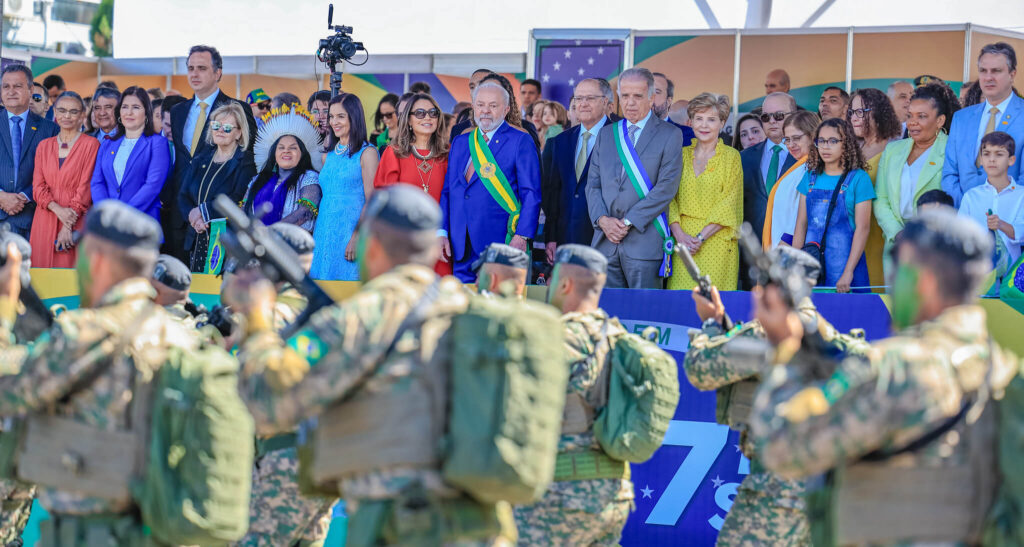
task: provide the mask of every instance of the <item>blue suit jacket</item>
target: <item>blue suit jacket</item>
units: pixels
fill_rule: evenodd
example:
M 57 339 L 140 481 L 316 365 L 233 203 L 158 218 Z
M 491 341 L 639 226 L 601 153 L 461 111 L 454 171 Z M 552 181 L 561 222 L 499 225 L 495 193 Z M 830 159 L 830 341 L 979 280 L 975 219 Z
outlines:
M 569 243 L 590 245 L 593 239 L 594 229 L 590 216 L 587 202 L 586 189 L 591 161 L 589 155 L 581 176 L 577 181 L 575 172 L 576 150 L 582 125 L 577 125 L 549 140 L 546 145 L 542 156 L 543 176 L 543 186 L 546 218 L 547 242 L 556 242 L 560 245 Z
M 97 203 L 105 199 L 114 199 L 124 202 L 149 215 L 159 222 L 161 206 L 159 196 L 166 180 L 170 165 L 170 149 L 165 138 L 158 134 L 148 136 L 142 135 L 132 150 L 126 165 L 122 183 L 118 185 L 113 167 L 114 158 L 123 138 L 115 140 L 104 138 L 101 142 L 91 184 L 93 203 Z
M 21 155 L 17 173 L 14 172 L 13 150 L 7 111 L 0 108 L 0 182 L 0 190 L 11 193 L 24 193 L 30 200 L 18 215 L 10 216 L 0 209 L 0 222 L 7 223 L 16 230 L 26 233 L 31 225 L 35 207 L 32 190 L 32 184 L 34 173 L 34 164 L 38 143 L 59 133 L 58 126 L 27 110 L 27 115 L 22 142 Z
M 457 261 L 474 257 L 490 243 L 505 241 L 509 216 L 493 198 L 474 171 L 468 183 L 464 175 L 471 158 L 469 150 L 469 138 L 471 133 L 456 136 L 450 150 L 445 182 L 439 201 L 443 216 L 442 228 L 448 232 L 452 246 L 453 255 Z M 540 166 L 537 150 L 530 135 L 503 122 L 488 145 L 498 165 L 507 178 L 521 205 L 521 209 L 516 234 L 529 239 L 533 238 L 537 230 L 541 195 Z M 467 234 L 473 248 L 466 249 Z
M 979 104 L 964 108 L 954 114 L 949 137 L 947 141 L 942 176 L 942 189 L 953 197 L 957 208 L 963 196 L 968 190 L 985 182 L 987 177 L 983 168 L 976 166 L 979 150 L 977 146 L 979 129 L 982 116 L 989 107 L 985 101 Z M 1017 160 L 1009 169 L 1009 175 L 1019 181 L 1024 150 L 1024 100 L 1014 94 L 1005 112 L 995 126 L 995 130 L 1009 133 L 1015 139 Z
M 675 123 L 675 122 L 671 120 L 667 120 L 681 130 L 683 135 L 683 147 L 689 146 L 692 144 L 692 140 L 696 138 L 694 132 L 691 127 Z

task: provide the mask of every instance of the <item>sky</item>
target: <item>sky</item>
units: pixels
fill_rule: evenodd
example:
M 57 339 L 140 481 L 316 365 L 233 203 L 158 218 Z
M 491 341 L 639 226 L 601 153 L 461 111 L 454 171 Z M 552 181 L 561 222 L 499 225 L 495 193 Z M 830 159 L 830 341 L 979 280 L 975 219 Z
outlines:
M 334 23 L 354 26 L 354 39 L 364 42 L 371 54 L 520 53 L 527 51 L 531 28 L 615 28 L 645 30 L 708 29 L 695 0 L 432 0 L 360 1 L 336 1 Z M 115 2 L 115 57 L 158 57 L 181 56 L 194 43 L 213 43 L 224 55 L 291 55 L 313 53 L 320 38 L 326 36 L 327 0 L 133 0 Z M 1024 32 L 1024 0 L 835 0 L 813 26 L 824 27 L 959 24 L 966 22 Z M 770 26 L 776 28 L 799 27 L 822 4 L 822 0 L 774 0 Z M 746 18 L 747 0 L 706 0 L 722 28 L 743 28 Z

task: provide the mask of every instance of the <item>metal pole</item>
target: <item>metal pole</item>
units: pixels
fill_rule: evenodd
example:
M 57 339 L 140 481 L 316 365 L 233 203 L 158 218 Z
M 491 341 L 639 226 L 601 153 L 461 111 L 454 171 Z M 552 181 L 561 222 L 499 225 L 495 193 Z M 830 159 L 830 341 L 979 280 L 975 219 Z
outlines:
M 741 47 L 741 30 L 737 28 L 735 32 L 734 53 L 734 72 L 733 95 L 733 115 L 734 121 L 738 119 L 739 99 L 740 77 Z
M 845 82 L 845 88 L 847 93 L 851 92 L 852 86 L 853 60 L 854 32 L 854 27 L 848 27 L 847 44 L 847 50 Z
M 966 84 L 970 78 L 970 74 L 972 50 L 972 35 L 973 31 L 971 23 L 967 23 L 965 27 L 964 54 L 963 67 L 963 83 Z

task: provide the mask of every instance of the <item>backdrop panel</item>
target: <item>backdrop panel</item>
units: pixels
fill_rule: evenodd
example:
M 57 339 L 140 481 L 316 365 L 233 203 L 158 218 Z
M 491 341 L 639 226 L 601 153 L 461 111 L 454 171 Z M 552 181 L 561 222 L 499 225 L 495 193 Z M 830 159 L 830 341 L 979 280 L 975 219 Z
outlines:
M 885 91 L 892 82 L 898 80 L 910 81 L 919 75 L 927 74 L 939 77 L 951 84 L 955 92 L 959 90 L 963 74 L 964 31 L 946 31 L 899 33 L 854 33 L 853 65 L 852 67 L 853 89 L 871 87 Z
M 741 53 L 739 91 L 739 112 L 746 112 L 760 106 L 765 94 L 765 76 L 773 69 L 781 68 L 787 71 L 791 80 L 791 93 L 801 107 L 815 111 L 822 90 L 829 85 L 845 86 L 847 33 L 837 34 L 773 35 L 743 35 L 741 41 Z
M 675 85 L 674 96 L 675 100 L 689 99 L 705 91 L 729 95 L 732 100 L 734 74 L 735 38 L 733 34 L 720 35 L 676 36 L 637 36 L 634 41 L 634 65 L 665 74 Z

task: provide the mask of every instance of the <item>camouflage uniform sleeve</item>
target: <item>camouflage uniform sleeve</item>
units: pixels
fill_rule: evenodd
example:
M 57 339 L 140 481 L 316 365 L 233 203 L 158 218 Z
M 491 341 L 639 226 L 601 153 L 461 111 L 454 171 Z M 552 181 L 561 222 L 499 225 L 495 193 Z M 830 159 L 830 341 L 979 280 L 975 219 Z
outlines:
M 20 414 L 52 404 L 68 394 L 83 379 L 96 371 L 97 367 L 109 361 L 116 341 L 109 331 L 102 326 L 102 322 L 93 310 L 81 310 L 61 314 L 51 328 L 29 345 L 14 344 L 10 321 L 0 321 L 0 415 Z
M 243 342 L 238 356 L 244 368 L 239 388 L 255 420 L 259 435 L 270 435 L 291 431 L 305 419 L 316 416 L 356 387 L 390 345 L 399 323 L 383 318 L 404 317 L 407 305 L 394 299 L 384 298 L 378 293 L 360 293 L 342 304 L 320 310 L 302 330 L 287 340 L 282 340 L 276 332 L 261 332 Z
M 862 456 L 892 441 L 893 433 L 899 430 L 903 436 L 923 434 L 930 422 L 921 410 L 927 406 L 927 396 L 907 370 L 916 364 L 908 360 L 903 348 L 909 341 L 870 350 L 867 356 L 848 356 L 838 365 L 834 374 L 825 381 L 811 380 L 808 371 L 812 360 L 821 358 L 805 350 L 798 351 L 788 365 L 776 366 L 757 391 L 751 417 L 751 434 L 765 467 L 787 478 L 799 478 L 820 473 L 855 458 Z
M 713 327 L 704 327 L 690 343 L 685 359 L 684 366 L 688 380 L 696 388 L 703 391 L 713 390 L 758 375 L 768 363 L 765 358 L 769 355 L 767 345 L 758 352 L 751 342 L 764 339 L 763 329 L 757 321 L 746 322 L 735 332 L 722 334 L 721 329 Z

